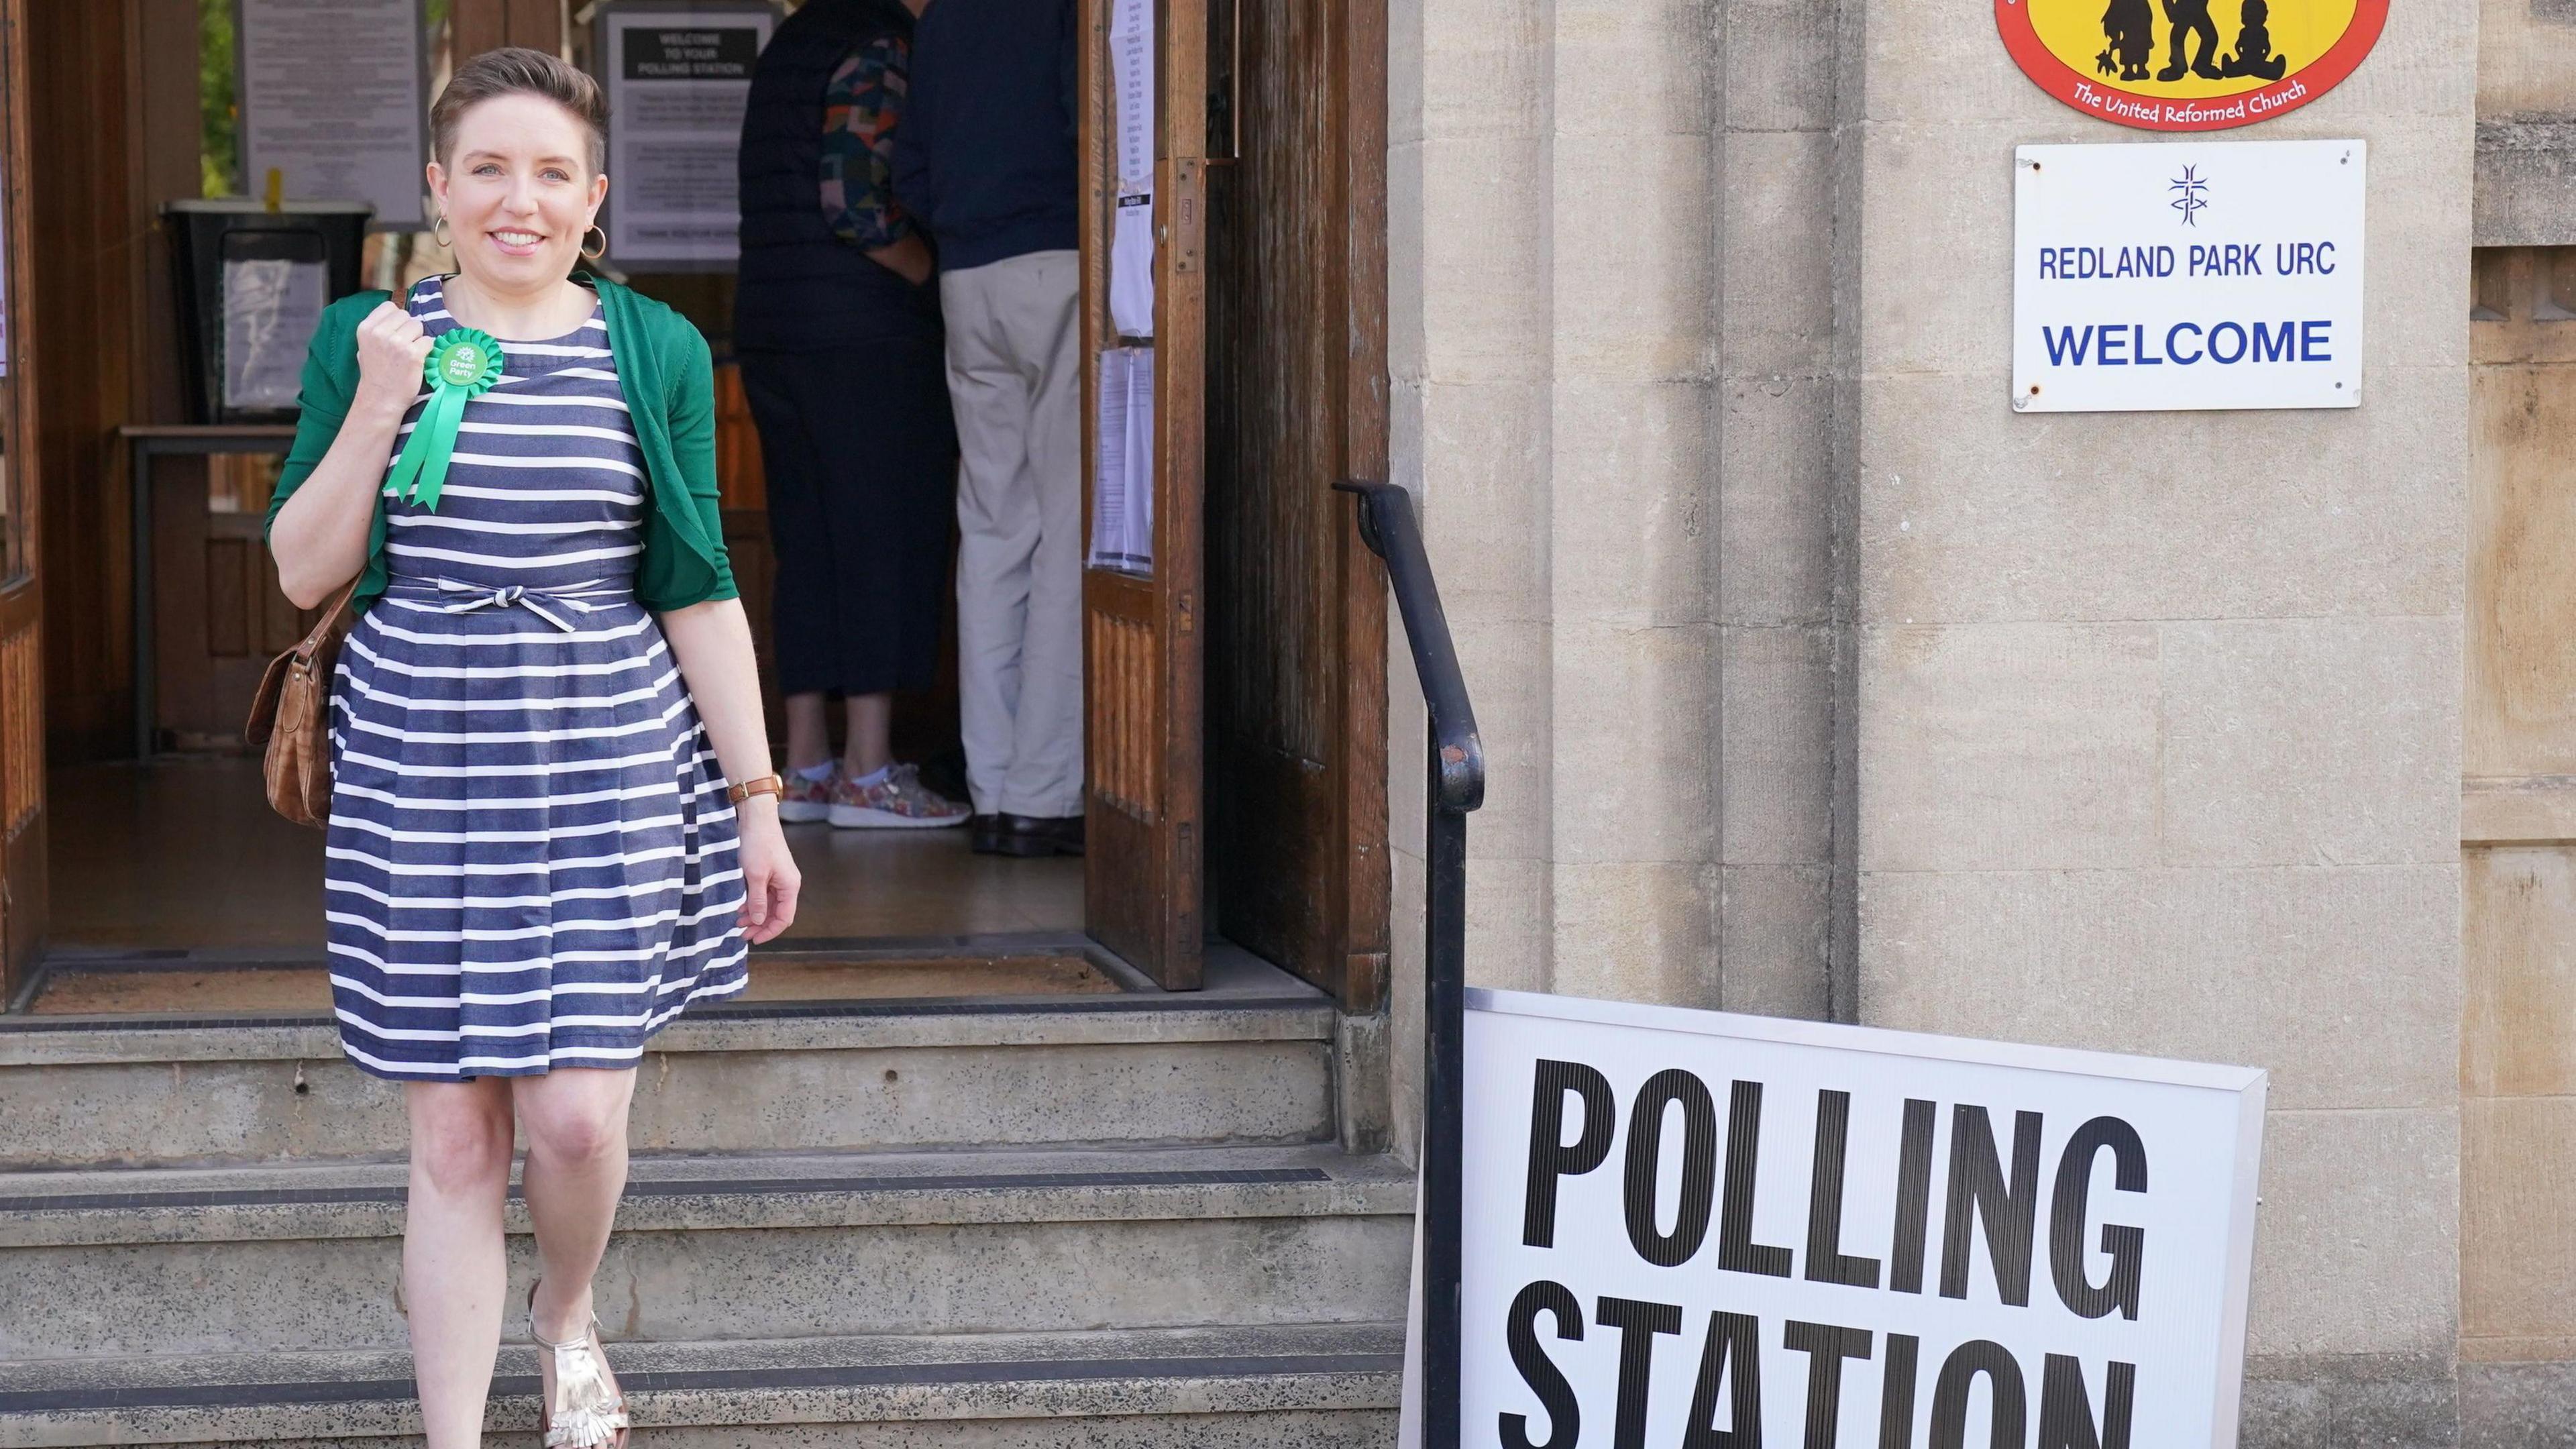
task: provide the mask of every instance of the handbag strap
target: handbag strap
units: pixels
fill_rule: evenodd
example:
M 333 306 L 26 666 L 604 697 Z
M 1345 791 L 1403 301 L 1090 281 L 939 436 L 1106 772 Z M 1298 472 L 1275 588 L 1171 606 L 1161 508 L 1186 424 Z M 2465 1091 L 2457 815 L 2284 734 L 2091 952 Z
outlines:
M 310 659 L 329 638 L 344 626 L 343 622 L 360 582 L 360 578 L 352 578 L 326 602 L 314 626 L 294 652 L 300 657 Z

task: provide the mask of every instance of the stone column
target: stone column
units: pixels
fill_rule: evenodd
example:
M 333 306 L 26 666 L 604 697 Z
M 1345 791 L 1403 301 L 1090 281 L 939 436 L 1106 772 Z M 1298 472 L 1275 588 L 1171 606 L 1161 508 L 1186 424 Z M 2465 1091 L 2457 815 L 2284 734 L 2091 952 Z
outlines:
M 1389 261 L 1390 471 L 1415 497 L 1485 738 L 1496 743 L 1488 807 L 1473 817 L 1469 957 L 1478 984 L 1545 990 L 1551 869 L 1545 741 L 1550 703 L 1548 589 L 1549 314 L 1551 43 L 1548 0 L 1389 0 Z M 1395 1135 L 1400 1151 L 1410 1152 L 1419 1135 L 1422 1022 L 1424 777 L 1423 702 L 1399 620 L 1390 609 L 1389 770 L 1392 913 L 1390 1020 Z
M 1726 1010 L 1817 1018 L 1851 1011 L 1834 990 L 1837 728 L 1848 719 L 1835 687 L 1848 646 L 1846 590 L 1837 582 L 1835 171 L 1840 19 L 1836 6 L 1793 0 L 1732 0 L 1717 10 L 1721 72 L 1717 196 L 1721 294 L 1717 315 L 1717 605 L 1721 637 L 1719 947 Z
M 1488 806 L 1471 822 L 1469 962 L 1478 984 L 1697 1005 L 1718 1005 L 1718 519 L 1712 395 L 1716 224 L 1711 123 L 1714 22 L 1701 0 L 1395 0 L 1391 6 L 1390 317 L 1394 474 L 1415 492 L 1492 761 Z M 1391 831 L 1395 860 L 1394 1037 L 1406 1061 L 1419 1034 L 1422 799 L 1420 702 L 1400 639 L 1391 650 Z M 1419 1107 L 1400 1083 L 1396 1116 L 1409 1125 Z
M 1395 0 L 1391 11 L 1390 304 L 1395 476 L 1416 492 L 1493 761 L 1489 806 L 1471 822 L 1469 969 L 1480 984 L 1786 1014 L 1827 1015 L 1830 900 L 1836 857 L 1836 678 L 1846 678 L 1848 595 L 1835 581 L 1834 157 L 1838 18 L 1833 9 L 1780 1 Z M 1421 800 L 1419 697 L 1399 646 L 1392 692 L 1392 834 L 1396 855 L 1395 1041 L 1418 1034 Z

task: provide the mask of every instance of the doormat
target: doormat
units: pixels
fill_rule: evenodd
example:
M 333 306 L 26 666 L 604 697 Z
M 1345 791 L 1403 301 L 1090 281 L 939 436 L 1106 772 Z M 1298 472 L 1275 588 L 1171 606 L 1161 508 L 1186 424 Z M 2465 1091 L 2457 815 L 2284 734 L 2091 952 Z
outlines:
M 749 988 L 729 1001 L 835 1001 L 1114 994 L 1122 988 L 1089 962 L 1075 955 L 924 957 L 873 960 L 769 959 L 753 956 Z M 38 1016 L 102 1015 L 330 1013 L 332 1004 L 328 975 L 323 968 L 264 966 L 92 971 L 58 969 L 49 973 L 28 1010 Z

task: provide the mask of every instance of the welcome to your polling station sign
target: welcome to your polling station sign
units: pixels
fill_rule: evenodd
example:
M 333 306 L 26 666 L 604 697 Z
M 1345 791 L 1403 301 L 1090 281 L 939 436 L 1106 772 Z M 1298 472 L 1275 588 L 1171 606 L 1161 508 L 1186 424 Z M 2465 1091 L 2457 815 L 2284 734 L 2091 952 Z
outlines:
M 1462 1402 L 1464 1443 L 1527 1449 L 2212 1449 L 2235 1444 L 2265 1080 L 2261 1071 L 1508 992 L 1473 991 L 1467 1016 Z
M 2366 143 L 2350 140 L 2021 146 L 2016 153 L 2012 407 L 2024 412 L 2352 407 L 2362 398 Z

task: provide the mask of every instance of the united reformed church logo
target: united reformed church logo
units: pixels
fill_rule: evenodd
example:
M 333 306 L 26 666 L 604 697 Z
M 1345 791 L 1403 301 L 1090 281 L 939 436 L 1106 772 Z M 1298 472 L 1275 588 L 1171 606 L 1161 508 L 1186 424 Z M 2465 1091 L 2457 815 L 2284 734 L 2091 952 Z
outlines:
M 2347 78 L 2369 52 L 2385 23 L 2389 0 L 2106 0 L 1995 0 L 1997 27 L 2016 64 L 2041 88 L 2071 107 L 2119 124 L 2165 131 L 2213 130 L 2255 123 L 2303 105 Z

